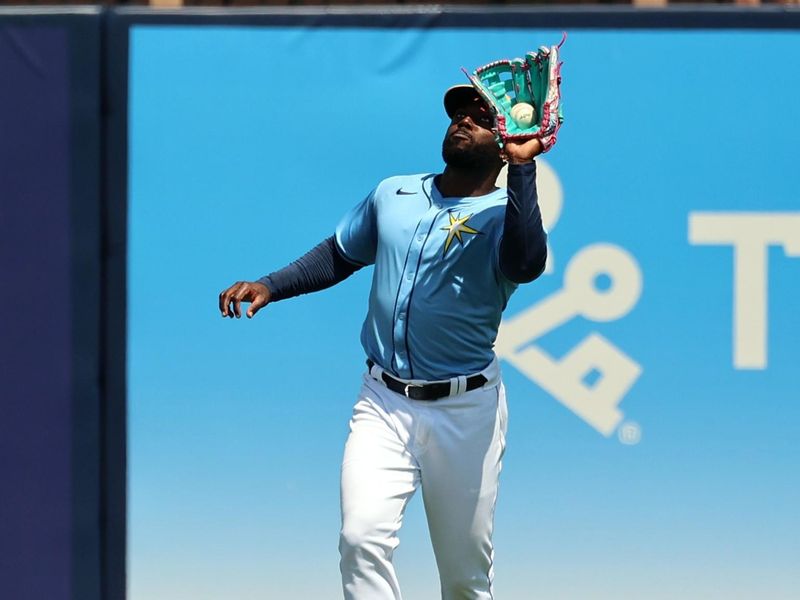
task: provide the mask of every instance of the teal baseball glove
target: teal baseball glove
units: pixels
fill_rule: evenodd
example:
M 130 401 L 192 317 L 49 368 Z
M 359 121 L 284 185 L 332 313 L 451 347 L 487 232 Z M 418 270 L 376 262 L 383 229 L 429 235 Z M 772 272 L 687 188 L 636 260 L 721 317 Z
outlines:
M 502 148 L 507 141 L 522 142 L 535 138 L 540 139 L 546 152 L 555 144 L 557 133 L 563 121 L 560 86 L 561 82 L 559 51 L 566 38 L 566 33 L 557 46 L 547 47 L 543 46 L 536 52 L 529 52 L 524 59 L 520 58 L 499 60 L 480 67 L 471 74 L 465 71 L 472 84 L 494 113 L 495 117 L 495 133 L 498 143 Z

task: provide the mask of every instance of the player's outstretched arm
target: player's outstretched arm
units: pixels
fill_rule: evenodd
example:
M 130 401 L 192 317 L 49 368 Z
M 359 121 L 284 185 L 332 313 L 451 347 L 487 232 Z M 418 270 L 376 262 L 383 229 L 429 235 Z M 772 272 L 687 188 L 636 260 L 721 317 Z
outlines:
M 250 319 L 268 303 L 277 301 L 325 289 L 342 281 L 361 268 L 345 259 L 337 248 L 335 238 L 331 236 L 319 244 L 306 254 L 287 266 L 264 277 L 255 282 L 238 282 L 220 294 L 219 305 L 222 316 L 241 317 L 241 302 L 251 302 L 246 314 Z
M 251 303 L 246 312 L 247 318 L 252 318 L 258 311 L 271 301 L 271 292 L 267 286 L 258 282 L 237 282 L 219 294 L 219 308 L 223 317 L 237 318 L 241 318 L 241 302 Z

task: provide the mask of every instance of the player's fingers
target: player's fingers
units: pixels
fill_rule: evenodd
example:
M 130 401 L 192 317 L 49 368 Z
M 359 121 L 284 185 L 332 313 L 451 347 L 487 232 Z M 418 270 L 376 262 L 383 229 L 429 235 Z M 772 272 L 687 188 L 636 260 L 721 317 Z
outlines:
M 246 282 L 241 285 L 233 296 L 233 310 L 236 318 L 241 318 L 242 313 L 241 304 L 243 302 L 251 302 L 256 294 L 254 292 L 252 284 Z
M 247 317 L 251 318 L 262 308 L 268 303 L 268 299 L 266 295 L 258 294 L 253 300 L 248 309 L 246 313 Z
M 228 316 L 228 309 L 231 295 L 233 291 L 238 285 L 238 283 L 222 291 L 219 295 L 218 306 L 222 316 L 224 317 Z
M 233 298 L 233 308 L 232 315 L 239 319 L 241 316 L 241 303 L 242 299 L 238 292 Z
M 261 296 L 257 296 L 255 300 L 250 303 L 250 307 L 247 309 L 247 318 L 251 319 L 255 316 L 257 312 L 263 308 L 266 303 Z
M 230 290 L 228 290 L 228 296 L 225 303 L 226 316 L 230 317 L 232 319 L 237 316 L 236 312 L 242 297 L 242 293 L 248 283 L 239 280 L 235 285 L 231 286 Z
M 225 291 L 221 291 L 219 295 L 218 300 L 218 307 L 220 312 L 223 317 L 225 316 Z

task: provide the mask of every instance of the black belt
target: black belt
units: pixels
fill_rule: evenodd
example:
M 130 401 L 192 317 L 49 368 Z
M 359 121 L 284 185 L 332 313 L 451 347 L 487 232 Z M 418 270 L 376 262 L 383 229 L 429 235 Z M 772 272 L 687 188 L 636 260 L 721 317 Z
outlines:
M 451 395 L 451 385 L 449 381 L 445 382 L 434 382 L 421 384 L 404 382 L 383 371 L 381 374 L 382 381 L 389 389 L 408 398 L 416 400 L 432 401 Z M 466 378 L 466 387 L 464 391 L 470 391 L 482 387 L 488 380 L 483 374 L 476 374 Z M 368 358 L 367 365 L 370 370 L 376 364 Z

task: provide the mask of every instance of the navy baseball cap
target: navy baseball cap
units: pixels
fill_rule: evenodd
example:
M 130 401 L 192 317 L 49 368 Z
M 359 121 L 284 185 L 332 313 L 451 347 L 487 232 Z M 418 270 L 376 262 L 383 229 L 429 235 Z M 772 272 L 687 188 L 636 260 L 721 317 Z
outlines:
M 448 116 L 452 118 L 453 114 L 458 108 L 466 105 L 472 102 L 483 102 L 483 100 L 474 87 L 468 84 L 461 84 L 450 87 L 445 93 L 443 101 L 445 110 Z

